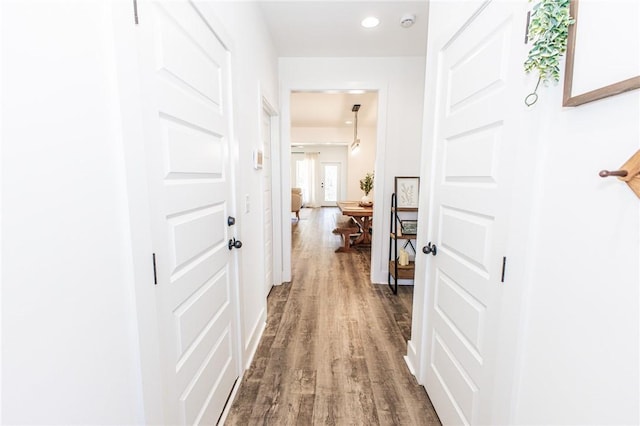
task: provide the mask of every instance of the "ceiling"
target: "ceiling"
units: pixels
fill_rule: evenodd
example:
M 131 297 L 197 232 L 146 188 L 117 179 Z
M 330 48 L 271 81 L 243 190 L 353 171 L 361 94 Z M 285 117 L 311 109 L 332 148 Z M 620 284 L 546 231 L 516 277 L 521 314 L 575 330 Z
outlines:
M 260 0 L 259 4 L 279 57 L 370 57 L 425 56 L 427 32 L 427 1 L 339 1 L 335 0 L 315 1 L 308 0 L 286 1 L 270 1 Z M 291 99 L 291 124 L 295 127 L 354 127 L 344 122 L 353 119 L 352 105 L 357 103 L 362 105 L 358 115 L 358 126 L 375 126 L 377 117 L 377 93 L 356 94 L 352 93 L 293 93 Z M 360 24 L 363 18 L 374 15 L 380 20 L 380 25 L 371 29 L 363 28 Z M 400 24 L 401 18 L 408 14 L 415 15 L 415 22 L 410 28 L 403 28 Z
M 352 128 L 355 114 L 352 110 L 354 104 L 361 105 L 358 114 L 358 127 L 375 126 L 377 121 L 377 92 L 368 92 L 360 94 L 344 93 L 323 93 L 293 92 L 291 96 L 291 126 L 296 127 L 345 127 Z
M 426 49 L 427 27 L 427 1 L 321 1 L 299 0 L 297 1 L 259 1 L 260 5 L 278 55 L 282 57 L 357 57 L 424 56 Z M 374 15 L 381 21 L 377 27 L 368 29 L 362 27 L 360 23 L 365 17 Z M 415 15 L 415 25 L 404 29 L 400 24 L 401 18 L 409 13 Z

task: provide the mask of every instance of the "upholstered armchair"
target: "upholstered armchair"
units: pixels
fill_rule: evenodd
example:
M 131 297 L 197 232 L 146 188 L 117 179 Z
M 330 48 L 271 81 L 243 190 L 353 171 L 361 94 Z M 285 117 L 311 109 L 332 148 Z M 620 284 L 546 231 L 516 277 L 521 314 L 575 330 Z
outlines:
M 291 211 L 295 213 L 296 215 L 297 220 L 299 220 L 300 219 L 299 212 L 302 207 L 303 202 L 302 201 L 302 189 L 300 188 L 292 188 L 291 191 Z

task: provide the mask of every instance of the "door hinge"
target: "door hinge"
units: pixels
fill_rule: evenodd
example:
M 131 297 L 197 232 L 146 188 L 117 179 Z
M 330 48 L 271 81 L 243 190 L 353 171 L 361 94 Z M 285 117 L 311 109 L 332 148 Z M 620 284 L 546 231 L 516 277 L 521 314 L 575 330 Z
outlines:
M 153 264 L 154 284 L 155 285 L 157 285 L 157 276 L 156 261 L 156 257 L 155 253 L 152 254 Z
M 501 278 L 501 282 L 504 283 L 505 277 L 506 261 L 506 257 L 503 257 L 502 268 Z
M 138 13 L 137 0 L 133 0 L 134 17 L 134 21 L 137 26 L 139 24 Z

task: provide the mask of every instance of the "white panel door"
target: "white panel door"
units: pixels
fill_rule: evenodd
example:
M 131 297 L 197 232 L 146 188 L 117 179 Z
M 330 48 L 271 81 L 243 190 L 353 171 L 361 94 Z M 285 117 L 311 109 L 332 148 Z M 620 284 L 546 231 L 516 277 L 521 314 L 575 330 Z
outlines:
M 491 424 L 492 375 L 500 366 L 495 365 L 498 326 L 501 298 L 503 262 L 506 248 L 508 214 L 510 207 L 510 184 L 518 139 L 518 114 L 522 110 L 525 93 L 517 87 L 515 76 L 522 72 L 521 59 L 514 56 L 516 43 L 521 43 L 523 27 L 522 17 L 527 15 L 517 2 L 494 2 L 481 9 L 465 24 L 451 31 L 452 38 L 442 41 L 437 56 L 435 151 L 432 216 L 434 233 L 430 238 L 437 248 L 437 256 L 425 258 L 428 263 L 426 282 L 430 285 L 428 316 L 428 346 L 425 385 L 443 424 Z
M 262 130 L 263 148 L 264 152 L 263 157 L 263 199 L 264 217 L 263 221 L 264 227 L 264 257 L 265 297 L 268 295 L 274 283 L 273 276 L 273 220 L 272 197 L 272 172 L 271 149 L 271 116 L 267 110 L 263 108 L 262 113 Z
M 233 178 L 229 169 L 230 94 L 229 85 L 229 53 L 192 4 L 185 1 L 140 3 L 140 67 L 144 104 L 145 142 L 151 203 L 151 220 L 157 279 L 156 289 L 165 418 L 165 424 L 216 424 L 238 375 L 236 312 L 234 260 L 235 252 L 228 248 L 229 232 L 227 221 L 230 211 Z

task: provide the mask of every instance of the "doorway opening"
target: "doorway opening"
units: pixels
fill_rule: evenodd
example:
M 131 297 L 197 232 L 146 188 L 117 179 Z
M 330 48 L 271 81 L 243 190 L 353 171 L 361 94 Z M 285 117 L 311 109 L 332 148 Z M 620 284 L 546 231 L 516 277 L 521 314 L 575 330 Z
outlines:
M 376 182 L 381 182 L 380 189 L 376 194 L 376 189 L 371 193 L 373 200 L 373 230 L 380 228 L 381 232 L 373 232 L 370 251 L 371 256 L 369 276 L 371 283 L 386 284 L 387 276 L 387 258 L 384 232 L 387 214 L 384 210 L 385 167 L 383 163 L 387 144 L 388 86 L 383 82 L 374 79 L 360 82 L 356 84 L 351 81 L 330 81 L 284 82 L 282 86 L 281 99 L 282 122 L 281 163 L 284 168 L 282 175 L 283 208 L 289 209 L 291 200 L 288 196 L 292 188 L 296 187 L 296 161 L 304 159 L 306 155 L 331 147 L 342 149 L 345 157 L 344 164 L 341 169 L 343 198 L 348 199 L 360 200 L 364 194 L 360 189 L 359 181 L 368 173 L 374 172 Z M 340 95 L 347 99 L 338 104 L 334 111 L 343 111 L 344 115 L 340 123 L 341 129 L 334 126 L 334 134 L 325 135 L 324 139 L 319 138 L 317 126 L 303 123 L 311 123 L 297 116 L 301 110 L 306 115 L 318 114 L 321 109 L 317 103 L 319 95 L 333 95 L 335 99 Z M 292 278 L 292 235 L 286 228 L 291 225 L 293 213 L 283 210 L 282 221 L 282 251 L 282 282 L 289 282 Z M 359 111 L 358 136 L 361 140 L 359 153 L 355 157 L 361 159 L 370 156 L 369 164 L 360 168 L 352 159 L 350 148 L 353 141 L 353 124 L 346 121 L 354 121 L 353 104 L 363 105 Z M 368 96 L 376 102 L 371 102 L 354 96 L 364 97 Z M 373 116 L 372 124 L 367 124 L 369 113 Z M 306 203 L 303 211 L 310 206 Z M 286 170 L 288 164 L 290 169 Z
M 343 201 L 359 201 L 364 194 L 360 188 L 360 181 L 368 173 L 373 173 L 375 169 L 378 131 L 378 91 L 343 91 L 292 91 L 290 95 L 290 110 L 291 188 L 301 188 L 303 204 L 300 216 L 303 222 L 311 214 L 310 209 L 325 208 L 336 210 L 329 217 L 341 215 L 336 203 Z M 292 233 L 300 223 L 292 218 Z M 315 232 L 327 232 L 325 227 L 314 231 Z M 297 261 L 292 253 L 292 266 Z M 353 149 L 358 139 L 357 149 Z M 341 244 L 336 241 L 336 248 Z M 366 248 L 371 251 L 371 245 Z

